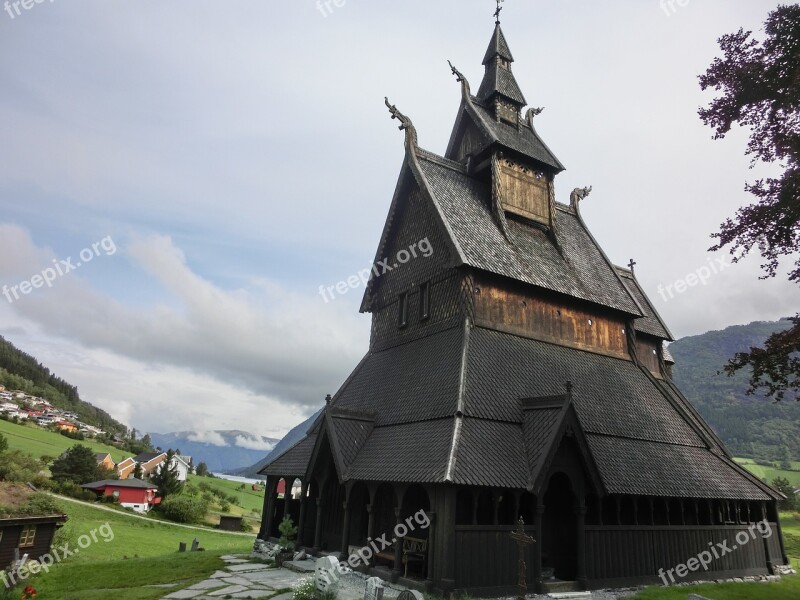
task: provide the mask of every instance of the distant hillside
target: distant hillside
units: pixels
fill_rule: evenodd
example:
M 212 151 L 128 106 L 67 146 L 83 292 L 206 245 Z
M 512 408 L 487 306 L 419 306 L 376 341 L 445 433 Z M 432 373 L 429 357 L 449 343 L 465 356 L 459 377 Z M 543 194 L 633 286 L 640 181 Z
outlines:
M 115 420 L 106 412 L 80 399 L 77 388 L 53 374 L 33 357 L 25 353 L 0 336 L 0 385 L 4 385 L 9 390 L 19 390 L 31 395 L 47 399 L 54 407 L 67 411 L 76 413 L 82 422 L 98 427 L 107 432 L 125 434 L 127 427 Z
M 670 345 L 669 349 L 676 362 L 674 373 L 675 382 L 722 439 L 734 455 L 766 460 L 800 460 L 800 402 L 789 399 L 776 403 L 762 397 L 746 395 L 748 374 L 740 373 L 733 377 L 718 373 L 734 354 L 762 344 L 770 334 L 790 327 L 789 321 L 783 320 L 776 322 L 756 322 L 681 339 Z
M 157 433 L 149 433 L 152 444 L 165 450 L 170 449 L 180 450 L 181 454 L 191 456 L 195 466 L 204 461 L 212 472 L 227 472 L 251 465 L 272 451 L 279 440 L 236 430 L 223 430 L 221 431 L 186 431 L 161 434 Z
M 284 452 L 305 436 L 305 434 L 322 411 L 322 409 L 288 432 L 268 455 L 264 456 L 254 464 L 247 467 L 231 471 L 230 474 L 244 477 L 259 478 L 258 473 L 269 460 L 274 456 L 278 456 Z

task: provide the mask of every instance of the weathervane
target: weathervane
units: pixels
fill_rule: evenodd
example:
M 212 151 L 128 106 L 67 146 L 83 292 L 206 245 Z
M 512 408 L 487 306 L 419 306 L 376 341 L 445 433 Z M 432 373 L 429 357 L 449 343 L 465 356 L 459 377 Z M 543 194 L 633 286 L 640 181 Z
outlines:
M 497 8 L 494 14 L 495 19 L 497 20 L 495 22 L 498 26 L 500 23 L 500 14 L 503 9 L 501 5 L 501 3 L 505 0 L 496 0 L 497 6 Z

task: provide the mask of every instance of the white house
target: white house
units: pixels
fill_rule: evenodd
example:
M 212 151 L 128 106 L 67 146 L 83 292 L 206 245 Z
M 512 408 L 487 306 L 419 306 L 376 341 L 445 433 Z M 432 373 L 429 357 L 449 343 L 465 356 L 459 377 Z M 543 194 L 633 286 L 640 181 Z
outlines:
M 185 458 L 176 454 L 172 458 L 169 464 L 171 468 L 176 468 L 178 475 L 178 480 L 183 482 L 187 480 L 188 476 L 192 471 L 191 467 Z M 156 467 L 155 471 L 160 471 L 160 470 L 166 462 L 164 461 Z

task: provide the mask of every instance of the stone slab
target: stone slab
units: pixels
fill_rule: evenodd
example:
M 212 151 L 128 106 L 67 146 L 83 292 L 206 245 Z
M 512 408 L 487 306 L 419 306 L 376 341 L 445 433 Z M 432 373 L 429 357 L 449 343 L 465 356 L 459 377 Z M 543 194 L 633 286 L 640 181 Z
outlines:
M 207 579 L 191 586 L 186 589 L 193 590 L 207 590 L 221 587 L 227 585 L 220 579 Z
M 209 596 L 214 597 L 223 597 L 228 595 L 232 595 L 236 593 L 243 592 L 249 590 L 244 586 L 239 585 L 237 586 L 232 586 L 226 587 L 216 591 L 208 593 Z
M 202 595 L 204 592 L 201 590 L 181 590 L 168 594 L 170 595 L 165 596 L 165 600 L 187 600 L 195 598 Z
M 270 568 L 270 566 L 262 563 L 252 563 L 248 562 L 244 564 L 236 564 L 228 566 L 226 569 L 231 572 L 258 571 L 266 570 Z

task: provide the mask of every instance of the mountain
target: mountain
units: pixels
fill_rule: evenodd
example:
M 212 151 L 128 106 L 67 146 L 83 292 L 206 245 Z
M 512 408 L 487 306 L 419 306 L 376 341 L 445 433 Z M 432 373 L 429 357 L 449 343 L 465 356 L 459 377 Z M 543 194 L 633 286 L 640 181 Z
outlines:
M 307 431 L 322 411 L 321 409 L 306 420 L 295 427 L 286 434 L 269 454 L 263 457 L 257 462 L 247 467 L 231 471 L 230 474 L 244 477 L 261 478 L 258 473 L 263 467 L 273 456 L 277 457 L 291 447 L 298 441 L 304 437 Z
M 699 335 L 680 339 L 670 345 L 669 350 L 675 359 L 674 378 L 676 384 L 710 424 L 734 455 L 764 460 L 800 460 L 800 403 L 793 400 L 789 394 L 785 400 L 777 403 L 758 395 L 746 396 L 749 373 L 741 372 L 732 377 L 719 372 L 731 357 L 754 346 L 759 346 L 773 333 L 790 328 L 791 323 L 785 319 L 775 322 L 754 322 L 747 325 L 729 327 L 720 331 L 712 331 Z
M 55 408 L 76 413 L 82 422 L 99 428 L 110 433 L 124 434 L 127 430 L 126 426 L 115 420 L 108 413 L 80 399 L 77 388 L 52 373 L 32 356 L 25 353 L 0 336 L 0 384 L 11 390 L 18 390 L 30 395 L 48 400 Z
M 201 462 L 205 462 L 211 472 L 226 472 L 251 465 L 262 459 L 275 448 L 279 440 L 236 430 L 220 430 L 216 431 L 189 431 L 165 433 L 149 433 L 153 446 L 165 450 L 169 449 L 180 450 L 181 454 L 191 456 L 195 466 Z

